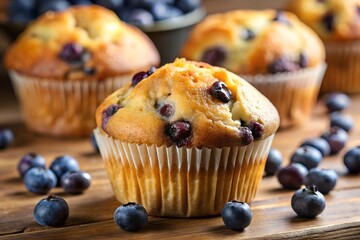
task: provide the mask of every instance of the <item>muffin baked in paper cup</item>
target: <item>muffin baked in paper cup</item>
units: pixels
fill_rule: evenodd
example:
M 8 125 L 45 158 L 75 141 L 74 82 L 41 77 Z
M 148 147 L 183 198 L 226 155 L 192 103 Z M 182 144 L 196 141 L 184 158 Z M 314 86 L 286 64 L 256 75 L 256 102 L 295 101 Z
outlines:
M 324 73 L 327 67 L 325 63 L 321 65 L 313 68 L 306 68 L 293 72 L 282 73 L 263 75 L 260 74 L 256 75 L 239 75 L 242 77 L 259 90 L 262 94 L 268 98 L 277 109 L 280 116 L 280 127 L 285 128 L 303 124 L 309 117 L 316 102 L 321 84 Z
M 128 83 L 131 79 L 133 75 L 125 75 L 107 79 L 102 81 L 57 81 L 50 79 L 37 78 L 23 75 L 12 70 L 9 74 L 11 79 L 18 99 L 20 103 L 22 114 L 26 124 L 33 131 L 44 134 L 66 137 L 78 137 L 90 135 L 95 126 L 94 114 L 99 103 L 108 95 L 120 87 Z
M 360 82 L 359 78 L 360 74 L 360 41 L 350 41 L 348 42 L 325 42 L 326 55 L 326 59 L 328 66 L 321 88 L 321 92 L 335 92 L 333 91 L 348 93 L 360 93 Z
M 209 148 L 191 148 L 171 146 L 170 147 L 162 146 L 133 144 L 117 140 L 96 129 L 94 133 L 113 189 L 116 197 L 121 203 L 136 202 L 143 205 L 149 214 L 155 216 L 184 217 L 192 217 L 216 215 L 220 214 L 225 203 L 234 199 L 250 203 L 255 195 L 262 176 L 266 160 L 274 135 L 268 137 L 262 140 L 257 140 L 246 146 L 237 147 Z

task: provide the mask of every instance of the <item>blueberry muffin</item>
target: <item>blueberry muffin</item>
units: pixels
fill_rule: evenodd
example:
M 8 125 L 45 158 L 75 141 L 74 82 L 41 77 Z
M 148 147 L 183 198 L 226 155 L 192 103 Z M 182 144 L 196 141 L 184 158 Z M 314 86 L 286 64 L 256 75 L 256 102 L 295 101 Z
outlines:
M 326 61 L 328 65 L 328 69 L 325 75 L 321 90 L 323 92 L 339 91 L 349 93 L 360 93 L 360 82 L 358 79 L 360 72 L 360 8 L 360 0 L 321 0 L 297 0 L 291 2 L 289 6 L 290 10 L 297 14 L 299 18 L 317 32 L 324 42 L 326 50 Z
M 134 73 L 150 67 L 159 63 L 159 55 L 151 41 L 139 30 L 120 21 L 114 13 L 100 6 L 92 5 L 74 7 L 61 12 L 48 12 L 30 24 L 27 28 L 12 45 L 5 56 L 5 66 L 9 71 L 19 98 L 27 125 L 34 131 L 59 136 L 82 136 L 89 135 L 95 124 L 92 117 L 98 104 L 109 94 L 129 80 Z
M 210 15 L 194 28 L 182 52 L 182 56 L 190 60 L 204 61 L 210 64 L 223 67 L 242 76 L 262 92 L 277 108 L 280 115 L 282 127 L 290 126 L 303 123 L 309 115 L 316 100 L 324 68 L 324 47 L 320 39 L 311 29 L 301 22 L 292 13 L 269 10 L 256 11 L 252 10 L 237 10 L 220 14 Z
M 119 89 L 103 101 L 96 111 L 96 120 L 98 128 L 95 132 L 110 180 L 116 196 L 120 202 L 134 201 L 142 204 L 151 215 L 185 217 L 214 215 L 219 214 L 224 204 L 231 199 L 236 199 L 249 202 L 253 199 L 262 176 L 265 162 L 274 135 L 279 125 L 279 116 L 274 106 L 260 93 L 244 80 L 222 68 L 213 67 L 208 64 L 178 59 L 158 69 L 140 73 L 134 76 L 132 83 Z

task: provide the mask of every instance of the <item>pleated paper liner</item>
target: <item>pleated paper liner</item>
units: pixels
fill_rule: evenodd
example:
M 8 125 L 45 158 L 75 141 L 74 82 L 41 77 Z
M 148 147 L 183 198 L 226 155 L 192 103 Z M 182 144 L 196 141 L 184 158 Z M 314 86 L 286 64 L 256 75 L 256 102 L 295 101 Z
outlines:
M 322 65 L 312 68 L 307 68 L 299 70 L 295 72 L 282 73 L 262 75 L 240 75 L 256 88 L 271 101 L 278 111 L 280 116 L 280 127 L 284 129 L 289 127 L 296 126 L 303 124 L 310 116 L 317 99 L 323 76 L 326 69 L 326 64 L 320 64 Z
M 27 126 L 32 130 L 39 133 L 50 135 L 66 137 L 74 137 L 89 136 L 94 128 L 95 124 L 94 116 L 97 106 L 110 94 L 122 86 L 131 81 L 132 75 L 126 75 L 108 79 L 101 81 L 58 81 L 50 79 L 43 79 L 26 76 L 11 70 L 10 75 L 15 91 L 21 107 L 23 117 Z
M 259 184 L 262 178 L 266 160 L 274 135 L 262 140 L 255 141 L 249 145 L 240 147 L 206 148 L 201 149 L 171 146 L 172 147 L 160 146 L 131 144 L 114 139 L 96 129 L 94 131 L 107 172 L 109 178 L 116 197 L 121 203 L 134 202 L 142 204 L 150 215 L 157 216 L 182 217 L 192 217 L 218 215 L 226 202 L 234 199 L 250 203 L 255 196 Z
M 336 42 L 325 42 L 326 55 L 326 59 L 328 66 L 321 88 L 321 93 L 332 92 L 356 93 L 360 93 L 360 41 L 351 41 L 342 43 Z

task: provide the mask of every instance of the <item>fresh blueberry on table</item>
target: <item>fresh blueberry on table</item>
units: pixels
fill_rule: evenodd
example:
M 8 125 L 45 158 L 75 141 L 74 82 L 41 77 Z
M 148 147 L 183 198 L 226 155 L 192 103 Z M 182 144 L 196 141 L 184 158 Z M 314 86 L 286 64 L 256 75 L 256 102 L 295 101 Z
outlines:
M 46 167 L 46 163 L 45 159 L 41 155 L 34 153 L 27 153 L 21 158 L 17 166 L 18 171 L 21 177 L 23 177 L 26 172 L 30 169 L 34 167 L 39 167 L 45 169 Z
M 135 202 L 129 202 L 129 203 L 121 205 L 122 206 L 118 207 L 114 213 L 114 219 L 117 225 L 122 229 L 126 231 L 138 231 L 144 227 L 147 223 L 148 219 L 148 215 L 146 210 L 142 205 L 134 203 Z
M 347 151 L 345 155 L 344 156 L 343 161 L 345 165 L 349 172 L 350 173 L 355 174 L 359 174 L 360 172 L 360 146 L 356 146 Z
M 61 11 L 66 9 L 71 6 L 69 2 L 65 0 L 38 0 L 37 3 L 37 10 L 38 15 L 42 14 L 48 11 Z
M 181 10 L 182 12 L 187 13 L 192 11 L 200 7 L 201 1 L 202 0 L 175 0 L 175 6 Z
M 345 94 L 341 93 L 332 93 L 328 95 L 327 95 L 325 99 L 325 104 L 329 112 L 332 112 L 341 111 L 345 109 L 350 105 L 351 101 L 349 97 Z
M 330 153 L 332 154 L 336 154 L 340 152 L 345 146 L 348 140 L 348 135 L 346 131 L 341 128 L 337 127 L 331 127 L 330 130 L 327 131 L 320 137 L 326 140 L 329 144 L 331 150 Z
M 250 207 L 247 203 L 234 200 L 232 200 L 224 205 L 224 206 L 221 213 L 222 219 L 225 225 L 229 228 L 233 230 L 240 231 L 244 230 L 247 226 L 249 226 L 252 220 L 253 215 Z
M 4 149 L 8 147 L 13 143 L 14 139 L 14 135 L 12 131 L 13 130 L 7 129 L 0 129 L 0 150 Z
M 330 147 L 329 143 L 324 139 L 322 138 L 312 138 L 314 139 L 309 139 L 304 141 L 300 146 L 301 147 L 310 146 L 315 148 L 320 151 L 323 157 L 327 156 L 329 155 L 331 150 Z
M 311 169 L 306 177 L 304 182 L 306 186 L 310 186 L 315 185 L 322 194 L 326 194 L 328 193 L 335 187 L 338 177 L 337 173 L 333 170 L 329 169 L 324 169 L 315 168 Z
M 61 177 L 66 173 L 69 171 L 78 171 L 79 169 L 79 165 L 77 161 L 77 160 L 70 156 L 66 155 L 62 156 L 60 156 L 54 159 L 50 166 L 50 170 L 52 170 L 55 174 L 57 178 L 58 182 L 58 186 L 60 185 Z
M 61 177 L 61 186 L 64 190 L 65 193 L 76 194 L 82 193 L 83 192 L 90 187 L 91 181 L 91 177 L 89 173 L 81 171 L 70 171 L 66 173 Z
M 298 163 L 302 164 L 309 170 L 313 168 L 315 168 L 319 165 L 323 158 L 321 152 L 317 149 L 313 147 L 309 146 L 299 147 L 292 155 L 290 161 L 293 163 Z
M 51 170 L 45 169 L 41 167 L 33 167 L 25 173 L 23 180 L 25 186 L 28 190 L 29 191 L 36 194 L 47 194 L 52 188 L 56 186 L 57 182 L 57 178 Z
M 348 115 L 337 112 L 335 112 L 330 115 L 330 126 L 333 127 L 337 127 L 341 128 L 347 132 L 351 131 L 353 128 L 355 124 L 353 118 Z
M 291 202 L 291 204 L 292 208 L 299 217 L 306 218 L 310 218 L 308 219 L 314 218 L 323 212 L 325 208 L 326 204 L 325 198 L 324 198 L 323 194 L 319 192 L 316 186 L 310 186 L 310 187 L 302 189 L 297 190 L 292 197 Z
M 280 183 L 284 188 L 291 189 L 297 189 L 301 187 L 301 185 L 303 185 L 305 178 L 308 173 L 308 172 L 307 168 L 303 165 L 299 163 L 292 163 L 287 166 L 280 169 L 277 176 Z
M 270 176 L 275 174 L 280 167 L 283 161 L 283 157 L 280 151 L 274 148 L 271 148 L 268 155 L 265 166 L 265 172 L 267 173 L 265 174 Z
M 64 225 L 69 215 L 69 208 L 67 203 L 63 198 L 56 196 L 51 195 L 46 198 L 42 199 L 35 207 L 34 212 L 34 218 L 37 223 L 43 226 L 58 227 Z

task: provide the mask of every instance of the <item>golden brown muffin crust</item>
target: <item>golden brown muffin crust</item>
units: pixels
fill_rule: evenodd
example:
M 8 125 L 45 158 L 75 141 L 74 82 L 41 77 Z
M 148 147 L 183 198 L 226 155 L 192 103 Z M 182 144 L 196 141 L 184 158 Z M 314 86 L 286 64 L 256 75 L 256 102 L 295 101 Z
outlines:
M 204 63 L 190 62 L 183 59 L 177 59 L 174 63 L 168 64 L 162 67 L 133 87 L 129 85 L 120 89 L 108 97 L 98 108 L 96 114 L 96 119 L 98 127 L 109 134 L 113 138 L 128 142 L 141 144 L 170 145 L 175 144 L 165 132 L 166 126 L 177 121 L 187 121 L 191 126 L 191 136 L 187 147 L 212 147 L 235 146 L 241 145 L 240 127 L 255 121 L 265 126 L 261 139 L 265 138 L 275 133 L 279 125 L 279 116 L 274 106 L 261 94 L 246 81 L 222 68 L 214 67 Z M 212 84 L 219 80 L 225 83 L 232 94 L 231 100 L 228 104 L 223 102 L 208 93 Z M 157 106 L 163 103 L 169 103 L 173 105 L 174 113 L 169 117 L 160 116 Z M 103 130 L 104 112 L 108 107 L 115 104 L 122 106 L 114 115 L 110 117 Z
M 204 60 L 204 54 L 210 48 L 219 46 L 226 49 L 227 54 L 221 66 L 229 70 L 238 74 L 260 74 L 268 73 L 270 64 L 281 58 L 285 58 L 292 62 L 299 64 L 301 55 L 306 56 L 306 67 L 312 67 L 317 66 L 323 62 L 325 57 L 324 52 L 324 47 L 318 36 L 308 27 L 304 24 L 300 22 L 294 14 L 285 12 L 279 12 L 272 10 L 254 11 L 256 10 L 238 10 L 220 14 L 210 15 L 194 28 L 182 51 L 182 56 L 190 60 L 200 61 Z M 281 20 L 276 21 L 273 20 L 280 15 Z M 250 31 L 250 37 L 248 31 Z
M 146 35 L 136 28 L 123 22 L 111 11 L 99 6 L 93 5 L 88 6 L 79 6 L 70 8 L 62 12 L 49 12 L 40 17 L 29 25 L 27 29 L 19 36 L 15 43 L 11 46 L 6 55 L 5 64 L 8 69 L 17 71 L 21 73 L 29 76 L 62 80 L 95 79 L 101 80 L 123 74 L 131 73 L 154 66 L 159 65 L 159 55 L 153 44 Z M 89 75 L 80 70 L 75 70 L 74 66 L 60 58 L 60 54 L 64 45 L 70 43 L 76 43 L 83 47 L 89 55 L 88 60 L 84 62 L 84 67 L 91 69 L 95 69 L 95 73 Z

